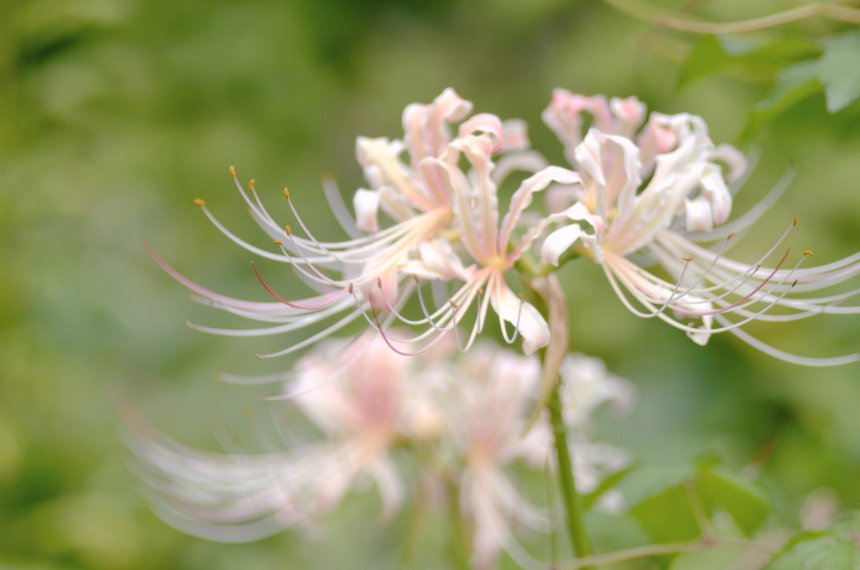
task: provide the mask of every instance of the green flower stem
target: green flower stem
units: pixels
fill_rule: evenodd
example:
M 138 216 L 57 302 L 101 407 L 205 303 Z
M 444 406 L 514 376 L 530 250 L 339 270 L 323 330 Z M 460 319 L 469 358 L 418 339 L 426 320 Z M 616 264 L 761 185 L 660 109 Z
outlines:
M 458 570 L 471 570 L 469 541 L 467 532 L 461 510 L 460 499 L 460 491 L 459 486 L 451 476 L 447 480 L 446 490 L 447 494 L 449 515 L 451 520 L 451 540 L 450 551 L 454 567 Z
M 563 417 L 563 409 L 559 392 L 560 382 L 553 391 L 547 404 L 551 422 L 555 446 L 559 479 L 567 522 L 567 528 L 571 544 L 577 557 L 584 558 L 591 556 L 591 545 L 585 527 L 580 498 L 576 488 L 572 461 L 566 435 L 566 428 Z M 581 566 L 581 568 L 588 570 L 592 566 Z
M 584 558 L 559 566 L 560 570 L 582 570 L 600 565 L 614 564 L 625 561 L 696 551 L 725 549 L 723 550 L 759 551 L 763 554 L 770 556 L 778 549 L 772 548 L 764 544 L 749 541 L 726 539 L 713 539 L 679 543 L 649 545 L 597 555 Z

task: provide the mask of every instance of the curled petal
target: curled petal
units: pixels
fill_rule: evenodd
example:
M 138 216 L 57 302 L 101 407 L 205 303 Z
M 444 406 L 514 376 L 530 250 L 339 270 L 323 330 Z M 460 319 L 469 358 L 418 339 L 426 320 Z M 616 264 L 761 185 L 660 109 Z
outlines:
M 725 223 L 730 215 L 732 204 L 732 197 L 720 170 L 715 165 L 706 165 L 704 173 L 701 178 L 702 193 L 710 203 L 713 216 L 713 223 L 717 225 Z
M 493 146 L 494 150 L 499 148 L 502 144 L 503 140 L 503 126 L 501 120 L 495 115 L 487 113 L 482 113 L 473 116 L 462 124 L 459 129 L 458 138 L 462 138 L 477 134 L 483 134 L 490 135 L 494 142 Z
M 354 204 L 356 220 L 356 226 L 361 230 L 370 233 L 374 233 L 379 231 L 377 216 L 379 204 L 379 193 L 364 189 L 358 189 L 354 196 Z
M 586 234 L 579 224 L 570 224 L 559 229 L 549 234 L 543 243 L 541 249 L 541 256 L 544 261 L 553 265 L 558 266 L 560 256 L 569 249 L 572 245 Z
M 516 327 L 523 339 L 523 351 L 527 354 L 531 354 L 549 343 L 550 335 L 549 327 L 546 321 L 537 309 L 532 305 L 513 293 L 499 276 L 495 281 L 490 300 L 494 310 L 502 320 L 512 324 Z
M 686 200 L 685 204 L 686 222 L 686 228 L 688 232 L 701 231 L 708 232 L 712 230 L 714 221 L 711 206 L 707 199 L 702 196 L 692 200 Z
M 501 150 L 506 151 L 514 151 L 527 149 L 530 145 L 527 133 L 527 123 L 519 119 L 511 119 L 503 122 L 502 129 Z
M 445 145 L 450 142 L 450 136 L 447 125 L 463 120 L 472 110 L 472 104 L 462 98 L 451 88 L 446 88 L 430 105 L 410 104 L 404 111 L 402 120 L 407 144 L 413 165 L 427 157 L 437 157 L 443 150 Z

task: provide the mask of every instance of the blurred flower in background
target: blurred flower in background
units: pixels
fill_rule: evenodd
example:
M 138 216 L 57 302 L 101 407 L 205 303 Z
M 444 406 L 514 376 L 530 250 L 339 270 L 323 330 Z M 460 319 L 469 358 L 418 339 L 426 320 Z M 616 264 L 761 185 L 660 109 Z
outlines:
M 412 458 L 412 478 L 417 481 L 437 480 L 455 507 L 454 518 L 464 517 L 464 537 L 476 568 L 491 567 L 503 549 L 526 567 L 536 562 L 515 536 L 520 528 L 551 532 L 550 513 L 557 506 L 538 507 L 522 494 L 512 469 L 517 459 L 536 469 L 553 468 L 551 428 L 545 416 L 523 436 L 536 403 L 540 371 L 538 358 L 523 356 L 484 341 L 460 356 L 453 341 L 420 355 L 408 357 L 394 353 L 377 333 L 368 332 L 352 343 L 330 340 L 317 347 L 300 360 L 285 387 L 286 404 L 303 415 L 312 433 L 282 432 L 284 450 L 267 454 L 202 452 L 185 447 L 155 431 L 125 404 L 121 406 L 128 421 L 128 443 L 139 459 L 143 475 L 154 491 L 154 502 L 162 518 L 183 531 L 213 540 L 235 542 L 256 540 L 286 529 L 307 531 L 337 509 L 349 491 L 365 488 L 365 480 L 373 482 L 381 497 L 382 521 L 390 523 L 404 501 L 407 488 L 420 486 L 404 483 L 403 459 Z M 604 477 L 625 468 L 630 456 L 619 448 L 591 441 L 591 416 L 601 404 L 611 401 L 626 409 L 632 404 L 633 390 L 627 382 L 608 374 L 602 361 L 578 354 L 566 358 L 562 370 L 562 396 L 573 405 L 565 422 L 571 432 L 576 468 L 583 494 L 593 492 Z M 618 513 L 623 500 L 616 489 L 601 497 L 603 507 Z M 434 507 L 443 511 L 446 500 Z

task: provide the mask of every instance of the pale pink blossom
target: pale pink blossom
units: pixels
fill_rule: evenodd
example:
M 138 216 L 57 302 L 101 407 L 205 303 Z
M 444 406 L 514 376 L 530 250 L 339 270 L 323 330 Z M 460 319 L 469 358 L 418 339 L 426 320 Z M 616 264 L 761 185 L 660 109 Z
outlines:
M 547 513 L 535 506 L 522 495 L 506 470 L 517 458 L 541 456 L 540 467 L 544 467 L 549 447 L 539 438 L 521 436 L 533 407 L 539 381 L 540 365 L 536 358 L 509 353 L 489 344 L 478 344 L 474 349 L 462 357 L 450 384 L 449 435 L 463 460 L 463 469 L 460 481 L 460 504 L 464 514 L 471 523 L 473 530 L 471 539 L 473 562 L 477 568 L 491 567 L 503 549 L 523 565 L 531 565 L 531 558 L 514 537 L 514 524 L 545 532 L 549 529 Z
M 463 251 L 458 251 L 443 243 L 428 244 L 421 251 L 423 271 L 436 267 L 436 276 L 445 281 L 463 281 L 462 285 L 436 308 L 424 310 L 424 319 L 417 323 L 425 326 L 425 331 L 409 341 L 418 342 L 458 329 L 460 324 L 469 319 L 469 308 L 475 306 L 475 314 L 467 331 L 463 349 L 470 347 L 486 324 L 490 306 L 495 311 L 504 338 L 509 344 L 522 335 L 524 351 L 529 354 L 549 343 L 549 333 L 547 322 L 538 310 L 510 287 L 507 280 L 518 260 L 557 216 L 551 216 L 523 225 L 523 215 L 535 196 L 553 183 L 572 184 L 579 182 L 579 175 L 569 170 L 557 167 L 543 168 L 524 180 L 513 194 L 507 213 L 501 218 L 499 210 L 497 184 L 493 176 L 494 165 L 491 156 L 496 143 L 493 133 L 482 132 L 460 137 L 449 145 L 446 151 L 435 163 L 443 171 L 452 191 L 452 206 L 457 239 Z M 471 167 L 468 176 L 457 166 L 463 157 Z
M 281 350 L 259 356 L 266 359 L 296 352 L 362 319 L 383 331 L 395 321 L 410 322 L 398 312 L 421 285 L 420 279 L 444 280 L 462 276 L 461 268 L 450 262 L 451 231 L 455 233 L 454 220 L 455 201 L 463 189 L 453 187 L 449 170 L 457 171 L 463 179 L 484 180 L 484 173 L 460 172 L 455 160 L 462 140 L 478 136 L 491 142 L 489 152 L 500 157 L 500 173 L 505 176 L 516 169 L 539 169 L 545 162 L 529 150 L 524 123 L 517 121 L 502 122 L 497 116 L 483 113 L 470 116 L 472 104 L 458 96 L 452 89 L 447 89 L 429 105 L 410 104 L 403 113 L 403 140 L 359 137 L 355 151 L 370 188 L 357 189 L 353 198 L 355 213 L 353 220 L 331 180 L 323 185 L 334 215 L 350 238 L 336 242 L 317 239 L 299 215 L 296 203 L 300 198 L 285 188 L 283 194 L 293 215 L 295 228 L 277 223 L 266 208 L 253 180 L 245 187 L 230 168 L 235 186 L 254 220 L 274 244 L 274 248 L 261 248 L 238 236 L 218 220 L 203 200 L 195 201 L 213 224 L 232 241 L 259 257 L 287 265 L 315 294 L 298 300 L 284 298 L 255 265 L 254 271 L 271 300 L 267 302 L 247 301 L 216 293 L 179 274 L 147 245 L 148 252 L 165 271 L 193 292 L 196 301 L 265 324 L 253 329 L 229 329 L 193 324 L 189 327 L 209 333 L 236 336 L 276 335 L 314 328 L 315 332 Z M 425 326 L 431 321 L 426 317 L 421 321 Z
M 611 286 L 627 309 L 639 317 L 660 319 L 687 333 L 698 344 L 706 344 L 711 334 L 728 331 L 753 346 L 780 359 L 804 365 L 835 365 L 859 360 L 859 354 L 830 358 L 806 358 L 778 350 L 749 335 L 740 327 L 751 321 L 790 321 L 821 314 L 858 314 L 860 307 L 841 305 L 860 290 L 815 295 L 819 291 L 831 289 L 860 274 L 860 253 L 814 268 L 800 268 L 812 252 L 806 251 L 794 262 L 789 262 L 790 246 L 778 251 L 796 224 L 795 218 L 781 237 L 753 264 L 735 262 L 724 255 L 735 233 L 748 229 L 778 195 L 777 191 L 736 222 L 727 223 L 732 207 L 731 183 L 738 180 L 746 168 L 743 156 L 730 145 L 714 146 L 702 118 L 685 114 L 671 116 L 653 113 L 637 136 L 633 127 L 641 122 L 636 102 L 628 102 L 629 114 L 606 112 L 603 98 L 584 98 L 558 90 L 544 116 L 561 140 L 581 182 L 557 189 L 552 204 L 568 221 L 545 238 L 541 250 L 544 261 L 557 265 L 567 252 L 588 257 L 602 266 Z M 644 255 L 665 270 L 666 277 L 647 269 L 640 260 Z M 582 113 L 592 114 L 594 127 L 581 137 Z M 772 256 L 778 260 L 772 269 L 764 266 Z M 700 243 L 715 244 L 710 249 Z
M 362 486 L 364 480 L 373 482 L 381 499 L 383 521 L 397 514 L 405 494 L 405 486 L 389 452 L 400 441 L 421 441 L 437 435 L 442 422 L 429 390 L 434 383 L 424 383 L 418 361 L 395 354 L 375 335 L 369 332 L 356 342 L 326 341 L 297 363 L 295 375 L 285 386 L 290 399 L 317 430 L 318 436 L 297 442 L 283 452 L 262 454 L 201 452 L 182 446 L 134 422 L 130 444 L 148 469 L 149 479 L 161 494 L 160 511 L 168 522 L 187 532 L 215 540 L 230 541 L 255 540 L 288 528 L 307 527 L 338 506 L 348 491 Z

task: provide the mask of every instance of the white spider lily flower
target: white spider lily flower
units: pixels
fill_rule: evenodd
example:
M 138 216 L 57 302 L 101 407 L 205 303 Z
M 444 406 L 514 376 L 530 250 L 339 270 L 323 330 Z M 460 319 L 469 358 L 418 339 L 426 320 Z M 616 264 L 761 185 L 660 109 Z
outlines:
M 832 358 L 808 358 L 778 350 L 749 335 L 740 327 L 751 321 L 791 321 L 819 314 L 858 314 L 860 307 L 841 305 L 858 294 L 860 290 L 815 295 L 819 291 L 833 288 L 860 274 L 860 253 L 816 268 L 799 267 L 812 253 L 806 250 L 792 267 L 788 264 L 789 248 L 781 255 L 777 251 L 796 225 L 796 218 L 761 258 L 751 264 L 736 262 L 723 256 L 735 232 L 746 230 L 778 196 L 777 191 L 736 222 L 726 223 L 733 205 L 729 184 L 739 178 L 746 167 L 742 155 L 731 146 L 713 146 L 702 118 L 685 114 L 670 116 L 653 113 L 640 134 L 610 134 L 593 127 L 580 143 L 580 117 L 569 118 L 564 131 L 555 123 L 549 124 L 560 136 L 583 183 L 566 188 L 569 206 L 561 214 L 570 222 L 547 236 L 540 249 L 545 262 L 557 265 L 568 250 L 589 257 L 602 266 L 613 290 L 628 310 L 639 317 L 660 319 L 681 330 L 701 346 L 707 343 L 711 334 L 728 331 L 763 352 L 789 362 L 813 366 L 841 364 L 860 360 L 858 353 Z M 663 278 L 638 264 L 633 254 L 646 254 L 668 273 Z M 557 119 L 559 102 L 554 98 L 546 115 Z M 772 269 L 764 266 L 772 255 L 779 259 Z M 717 242 L 710 250 L 699 243 Z M 600 115 L 594 114 L 594 125 L 600 125 Z M 610 125 L 615 132 L 624 129 Z
M 560 395 L 564 412 L 564 420 L 569 429 L 581 433 L 587 432 L 591 416 L 595 410 L 605 404 L 610 404 L 617 412 L 626 412 L 631 408 L 635 399 L 635 390 L 630 382 L 609 373 L 605 363 L 600 359 L 577 353 L 566 356 L 559 370 L 562 386 Z
M 535 307 L 514 292 L 506 282 L 506 276 L 517 261 L 557 216 L 541 219 L 520 231 L 520 219 L 536 193 L 542 191 L 552 183 L 571 184 L 579 182 L 579 175 L 569 170 L 557 167 L 546 167 L 524 180 L 513 195 L 507 214 L 500 220 L 496 182 L 493 176 L 494 165 L 491 158 L 496 143 L 491 133 L 484 132 L 460 137 L 448 145 L 445 153 L 433 162 L 444 172 L 452 192 L 451 197 L 456 233 L 452 239 L 462 246 L 465 263 L 454 249 L 439 243 L 420 251 L 423 269 L 435 268 L 439 279 L 464 281 L 463 285 L 432 311 L 423 306 L 425 331 L 409 341 L 422 341 L 457 329 L 466 316 L 471 306 L 476 305 L 476 315 L 461 349 L 468 350 L 484 327 L 490 306 L 496 312 L 503 336 L 508 343 L 513 343 L 519 335 L 523 337 L 523 350 L 528 354 L 548 344 L 550 334 L 547 322 Z M 457 166 L 463 156 L 471 167 L 467 175 Z M 515 232 L 522 234 L 515 239 Z M 512 324 L 513 332 L 507 332 Z
M 472 525 L 473 564 L 478 568 L 491 567 L 503 549 L 523 567 L 540 567 L 516 540 L 514 531 L 517 526 L 540 531 L 549 531 L 548 511 L 535 506 L 520 493 L 506 470 L 518 459 L 536 469 L 555 468 L 552 433 L 546 414 L 522 437 L 534 405 L 540 380 L 540 364 L 536 358 L 515 354 L 488 343 L 479 343 L 473 350 L 462 356 L 452 368 L 447 390 L 449 437 L 455 442 L 464 461 L 460 500 L 461 508 Z M 633 404 L 633 388 L 628 382 L 608 373 L 602 361 L 579 354 L 565 357 L 560 373 L 562 377 L 562 398 L 566 406 L 572 404 L 571 413 L 565 414 L 565 424 L 569 432 L 575 475 L 579 492 L 588 493 L 596 489 L 604 477 L 627 466 L 630 461 L 628 453 L 620 448 L 590 441 L 588 433 L 590 418 L 600 405 L 610 402 L 624 411 Z M 611 491 L 598 503 L 598 507 L 617 512 L 624 498 Z
M 539 466 L 543 467 L 549 449 L 541 439 L 522 436 L 539 382 L 540 365 L 537 359 L 505 351 L 491 344 L 479 344 L 471 351 L 462 357 L 457 368 L 453 370 L 448 426 L 465 462 L 460 483 L 460 505 L 464 516 L 472 523 L 472 561 L 476 568 L 491 568 L 503 549 L 524 567 L 535 566 L 534 562 L 514 537 L 514 524 L 542 531 L 549 531 L 548 515 L 525 498 L 505 470 L 515 459 L 538 455 L 542 457 Z
M 411 276 L 438 275 L 438 266 L 421 267 L 454 219 L 452 199 L 456 195 L 439 161 L 452 154 L 449 148 L 457 139 L 481 133 L 493 140 L 493 152 L 502 153 L 506 171 L 540 168 L 544 163 L 535 155 L 524 150 L 528 143 L 523 122 L 511 121 L 504 123 L 494 115 L 478 114 L 468 118 L 472 105 L 447 88 L 431 105 L 409 105 L 403 114 L 404 140 L 358 138 L 357 155 L 371 189 L 359 189 L 354 195 L 355 221 L 351 217 L 332 182 L 323 185 L 334 215 L 351 238 L 340 241 L 325 241 L 315 238 L 297 212 L 294 196 L 285 188 L 283 193 L 304 238 L 294 233 L 291 226 L 276 223 L 262 202 L 252 179 L 247 188 L 240 183 L 232 166 L 230 174 L 253 219 L 274 243 L 274 251 L 258 247 L 234 234 L 214 216 L 203 200 L 195 200 L 212 223 L 231 240 L 259 257 L 288 265 L 315 294 L 300 300 L 285 299 L 253 268 L 267 293 L 272 297 L 271 302 L 254 302 L 221 295 L 199 285 L 179 274 L 147 245 L 149 253 L 164 270 L 192 291 L 197 301 L 265 324 L 253 329 L 227 329 L 189 324 L 194 329 L 214 334 L 237 336 L 275 335 L 312 327 L 322 329 L 294 344 L 260 358 L 279 357 L 295 352 L 363 318 L 373 323 L 381 312 L 384 322 L 375 324 L 382 327 L 399 318 L 399 311 L 418 286 Z M 384 228 L 377 215 L 380 208 L 394 223 Z M 463 120 L 454 139 L 450 126 Z
M 213 540 L 233 542 L 256 540 L 289 528 L 308 527 L 338 506 L 349 490 L 362 487 L 365 480 L 373 481 L 382 501 L 382 520 L 390 520 L 398 511 L 406 491 L 389 452 L 401 440 L 421 441 L 436 434 L 443 424 L 434 400 L 421 378 L 418 362 L 393 353 L 375 334 L 369 332 L 351 345 L 337 340 L 321 344 L 297 364 L 297 377 L 286 387 L 299 410 L 320 431 L 322 438 L 292 445 L 287 451 L 260 454 L 200 452 L 180 445 L 134 421 L 129 443 L 147 470 L 149 480 L 160 494 L 159 510 L 166 520 L 181 530 Z

